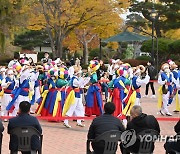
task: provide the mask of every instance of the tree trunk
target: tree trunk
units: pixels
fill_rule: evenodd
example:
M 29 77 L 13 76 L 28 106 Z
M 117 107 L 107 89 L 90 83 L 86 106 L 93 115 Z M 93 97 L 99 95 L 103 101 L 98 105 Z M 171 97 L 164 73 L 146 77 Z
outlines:
M 57 53 L 58 51 L 58 57 L 62 59 L 63 47 L 63 40 L 60 39 L 59 42 L 59 47 Z
M 84 64 L 87 65 L 88 63 L 88 44 L 89 43 L 85 42 L 83 44 L 83 52 Z
M 54 59 L 56 55 L 55 43 L 54 45 L 54 39 L 51 32 L 50 28 L 47 26 L 46 29 L 48 33 L 48 35 L 50 39 L 50 43 L 53 56 Z

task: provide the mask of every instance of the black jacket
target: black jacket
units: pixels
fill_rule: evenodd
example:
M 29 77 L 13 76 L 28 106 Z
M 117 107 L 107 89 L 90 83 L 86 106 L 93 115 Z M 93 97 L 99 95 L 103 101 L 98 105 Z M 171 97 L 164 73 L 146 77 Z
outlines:
M 176 133 L 180 133 L 180 119 L 176 125 L 175 125 L 174 129 Z
M 154 80 L 156 75 L 156 71 L 154 66 L 150 65 L 151 66 L 147 66 L 148 74 L 150 76 L 150 80 Z
M 1 120 L 0 121 L 0 132 L 1 134 L 4 130 L 4 127 Z
M 104 114 L 104 115 L 98 117 L 94 119 L 91 125 L 90 126 L 88 133 L 88 139 L 94 139 L 101 134 L 107 131 L 114 130 L 124 131 L 125 130 L 123 125 L 121 121 L 117 118 L 113 116 L 108 114 Z M 93 151 L 94 149 L 95 154 L 102 154 L 104 149 L 104 143 L 100 142 L 102 143 L 92 143 Z
M 127 130 L 134 129 L 136 133 L 137 134 L 142 131 L 146 129 L 151 129 L 155 130 L 160 133 L 160 129 L 159 124 L 155 117 L 152 115 L 147 115 L 142 113 L 141 115 L 131 120 L 127 125 Z M 132 146 L 128 148 L 129 150 L 130 151 L 136 153 L 138 152 L 139 148 L 139 143 L 141 142 L 137 141 L 136 142 L 133 146 Z M 154 150 L 154 147 L 153 148 Z
M 176 125 L 175 125 L 174 129 L 177 134 L 178 134 L 177 139 L 177 145 L 176 145 L 179 152 L 180 150 L 180 136 L 179 138 L 180 132 L 180 119 Z
M 42 129 L 36 117 L 34 117 L 28 114 L 21 114 L 9 120 L 8 129 L 8 134 L 10 134 L 11 130 L 16 127 L 27 126 L 31 126 L 35 128 L 42 134 Z M 17 150 L 17 146 L 18 146 L 17 142 L 17 138 L 14 136 L 10 136 L 10 140 L 9 149 L 15 151 Z M 40 146 L 39 140 L 35 137 L 33 138 L 32 139 L 32 150 L 37 150 Z

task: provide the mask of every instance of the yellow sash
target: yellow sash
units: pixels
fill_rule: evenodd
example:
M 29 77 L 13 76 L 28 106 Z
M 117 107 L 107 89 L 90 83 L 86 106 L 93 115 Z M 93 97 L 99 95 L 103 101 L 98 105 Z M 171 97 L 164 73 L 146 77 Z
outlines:
M 134 106 L 136 99 L 136 91 L 133 91 L 133 92 L 130 97 L 126 106 L 122 112 L 123 115 L 128 115 L 129 116 L 130 115 L 130 111 L 133 106 Z
M 61 92 L 59 91 L 58 90 L 55 103 L 53 111 L 53 116 L 54 118 L 57 114 L 58 108 L 58 104 L 60 100 L 61 102 Z
M 162 100 L 163 102 L 162 97 L 163 93 L 162 90 L 162 86 L 160 86 L 158 90 L 158 104 L 157 105 L 158 109 L 161 109 L 162 105 Z
M 71 91 L 67 97 L 63 108 L 62 116 L 65 116 L 71 105 L 73 105 L 75 102 L 75 94 L 74 90 L 71 90 Z
M 178 96 L 178 92 L 177 90 L 176 97 L 176 111 L 180 111 L 180 101 Z
M 41 103 L 39 108 L 37 112 L 37 115 L 41 113 L 43 107 L 48 93 L 48 90 L 45 90 L 42 95 L 42 99 L 43 97 L 42 102 L 43 103 Z

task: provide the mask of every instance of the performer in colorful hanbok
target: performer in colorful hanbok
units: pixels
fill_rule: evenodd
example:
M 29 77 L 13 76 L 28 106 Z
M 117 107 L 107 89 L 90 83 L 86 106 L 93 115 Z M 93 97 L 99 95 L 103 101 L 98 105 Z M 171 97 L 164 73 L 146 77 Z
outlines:
M 180 113 L 180 69 L 178 72 L 177 82 L 176 83 L 177 91 L 178 91 L 176 95 L 176 111 L 179 111 Z
M 4 92 L 1 85 L 2 84 L 2 80 L 6 77 L 6 68 L 5 67 L 1 67 L 0 70 L 0 101 L 1 103 L 1 99 L 4 93 Z
M 70 80 L 72 78 L 74 74 L 74 70 L 77 69 L 82 70 L 82 67 L 80 65 L 80 60 L 77 58 L 75 62 L 75 65 L 71 66 L 68 71 L 69 77 Z
M 1 116 L 9 116 L 7 115 L 11 116 L 12 115 L 7 113 L 9 112 L 6 110 L 7 105 L 12 101 L 12 91 L 15 89 L 16 85 L 16 81 L 15 81 L 13 69 L 8 69 L 7 72 L 7 76 L 2 80 L 2 84 L 1 85 L 4 92 L 4 95 L 2 96 L 1 103 Z M 7 121 L 7 119 L 4 119 L 4 121 Z
M 176 62 L 170 61 L 169 62 L 170 67 L 172 74 L 172 81 L 174 85 L 173 88 L 173 92 L 172 97 L 174 94 L 176 106 L 174 113 L 175 111 L 175 113 L 180 112 L 180 89 L 179 85 L 180 85 L 179 81 L 180 75 L 180 70 L 178 70 L 178 66 L 174 63 Z
M 57 91 L 56 86 L 56 80 L 57 80 L 56 76 L 58 76 L 57 72 L 58 74 L 57 70 L 56 70 L 53 68 L 51 68 L 48 73 L 48 77 L 49 75 L 47 83 L 48 87 L 48 93 L 45 94 L 47 95 L 42 98 L 44 98 L 42 103 L 40 104 L 41 106 L 39 111 L 36 112 L 39 114 L 41 114 L 41 116 L 52 116 L 55 102 L 56 100 Z
M 122 113 L 124 114 L 122 115 L 125 115 L 129 116 L 130 114 L 130 109 L 135 105 L 140 105 L 140 101 L 141 97 L 140 90 L 141 86 L 147 84 L 149 82 L 150 78 L 147 72 L 145 72 L 145 67 L 142 65 L 140 65 L 135 68 L 134 69 L 134 75 L 132 79 L 132 85 L 130 86 L 131 88 L 127 96 L 127 101 L 126 101 L 126 97 L 124 101 L 127 102 L 127 104 Z
M 110 97 L 112 102 L 115 104 L 116 108 L 115 113 L 114 111 L 114 116 L 116 116 L 116 117 L 121 115 L 123 107 L 126 105 L 124 104 L 123 104 L 122 100 L 123 100 L 128 92 L 128 89 L 127 91 L 125 83 L 126 79 L 123 75 L 125 71 L 124 71 L 122 67 L 120 70 L 119 68 L 116 72 L 117 76 L 117 78 L 112 81 L 113 83 L 113 90 Z
M 15 107 L 13 113 L 14 117 L 16 115 L 19 109 L 19 106 L 20 102 L 25 101 L 26 101 L 30 102 L 32 99 L 32 97 L 34 93 L 34 87 L 33 83 L 30 82 L 31 70 L 32 72 L 31 66 L 30 68 L 29 64 L 28 61 L 24 62 L 24 65 L 22 69 L 21 75 L 19 79 L 18 88 L 14 89 L 12 92 L 13 98 L 12 100 L 8 105 L 6 109 L 9 110 L 14 106 Z
M 89 67 L 91 72 L 90 82 L 91 84 L 88 89 L 86 98 L 86 102 L 85 113 L 87 116 L 95 115 L 98 116 L 102 114 L 103 112 L 103 104 L 101 92 L 101 88 L 100 84 L 99 84 L 97 79 L 97 75 L 96 71 L 99 69 L 100 65 L 98 61 L 96 60 L 91 60 L 90 63 Z
M 172 78 L 173 76 L 170 70 L 169 65 L 170 64 L 166 63 L 161 66 L 161 70 L 159 74 L 158 81 L 158 82 L 160 85 L 160 87 L 158 91 L 159 92 L 158 101 L 158 109 L 159 109 L 161 114 L 163 115 L 172 116 L 172 114 L 170 113 L 168 109 L 168 105 L 171 104 L 172 101 L 171 96 L 173 92 L 172 82 Z
M 33 114 L 34 114 L 34 112 L 32 108 L 32 107 L 38 100 L 38 98 L 39 100 L 41 96 L 40 91 L 40 83 L 38 79 L 39 73 L 37 70 L 32 70 L 34 71 L 30 72 L 31 73 L 30 77 L 30 81 L 33 86 L 34 84 L 34 87 L 31 87 L 35 90 L 34 91 L 31 101 L 30 100 L 31 108 L 30 113 Z
M 66 93 L 66 86 L 67 86 L 69 82 L 67 81 L 68 75 L 69 77 L 68 73 L 68 69 L 63 67 L 61 67 L 60 69 L 59 67 L 58 74 L 58 78 L 56 82 L 56 85 L 57 89 L 61 94 L 61 103 L 60 101 L 61 107 L 61 112 L 62 112 L 66 98 L 67 94 Z
M 74 75 L 71 79 L 70 84 L 71 89 L 70 92 L 67 97 L 64 105 L 63 110 L 62 116 L 66 116 L 70 117 L 74 115 L 75 116 L 83 117 L 84 115 L 84 109 L 82 99 L 82 92 L 83 94 L 82 88 L 88 83 L 90 79 L 87 77 L 88 78 L 83 78 L 81 77 L 82 71 L 80 69 L 76 68 L 74 71 Z M 71 126 L 69 124 L 67 119 L 65 119 L 64 122 L 64 126 L 68 127 L 66 128 L 71 128 Z M 81 119 L 78 119 L 77 122 L 77 126 L 83 127 L 86 126 L 82 124 Z

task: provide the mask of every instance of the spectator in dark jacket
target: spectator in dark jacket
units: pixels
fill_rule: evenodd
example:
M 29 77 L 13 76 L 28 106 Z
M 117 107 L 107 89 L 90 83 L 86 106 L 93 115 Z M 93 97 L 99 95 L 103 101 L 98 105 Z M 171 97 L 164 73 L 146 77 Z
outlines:
M 1 134 L 4 130 L 4 127 L 1 120 L 0 121 L 0 132 Z
M 115 106 L 114 103 L 106 103 L 104 106 L 104 108 L 105 114 L 94 119 L 91 125 L 90 126 L 88 133 L 88 139 L 94 139 L 98 136 L 107 131 L 114 130 L 124 131 L 125 130 L 123 125 L 121 121 L 117 118 L 111 115 L 113 114 L 115 110 Z M 96 154 L 103 154 L 104 148 L 104 143 L 102 142 L 98 143 L 92 143 L 92 147 L 95 153 Z
M 127 124 L 127 128 L 126 130 L 134 129 L 136 134 L 137 134 L 142 131 L 147 129 L 151 129 L 155 130 L 160 133 L 160 129 L 159 124 L 155 117 L 153 115 L 149 115 L 142 113 L 142 109 L 141 106 L 136 105 L 134 106 L 133 106 L 130 112 L 131 118 L 131 119 Z M 127 152 L 126 153 L 132 152 L 133 153 L 137 153 L 139 149 L 140 141 L 138 140 L 136 140 L 135 144 L 131 146 L 126 149 Z M 153 144 L 152 150 L 154 150 L 154 146 Z
M 0 132 L 2 135 L 3 130 L 4 132 L 4 127 L 1 120 L 0 121 Z M 0 146 L 2 144 L 1 140 L 0 142 Z M 1 147 L 0 149 L 1 151 Z
M 180 152 L 180 119 L 176 125 L 175 125 L 174 129 L 177 134 L 174 138 L 176 139 L 174 141 L 170 141 L 168 140 L 164 145 L 164 147 L 167 153 L 171 154 L 175 154 L 175 152 L 173 152 L 174 150 L 178 152 Z
M 156 71 L 155 73 L 155 68 L 150 61 L 147 63 L 147 68 L 146 68 L 148 72 L 149 77 L 150 75 L 150 80 L 148 84 L 146 85 L 145 96 L 143 97 L 148 97 L 149 84 L 151 86 L 152 94 L 151 98 L 155 98 L 156 97 L 155 94 L 154 84 L 153 80 L 155 80 L 155 75 Z
M 31 104 L 29 102 L 25 101 L 24 101 L 20 103 L 19 108 L 19 114 L 18 116 L 13 118 L 9 120 L 8 129 L 8 134 L 10 134 L 11 130 L 15 128 L 16 127 L 31 126 L 35 128 L 42 134 L 42 129 L 36 117 L 29 115 Z M 18 144 L 16 136 L 11 135 L 10 138 L 9 149 L 12 151 L 17 151 Z M 40 145 L 39 139 L 37 137 L 33 137 L 31 141 L 31 145 L 32 149 L 33 150 L 35 151 L 39 149 Z M 30 152 L 24 152 L 21 154 L 30 154 Z

